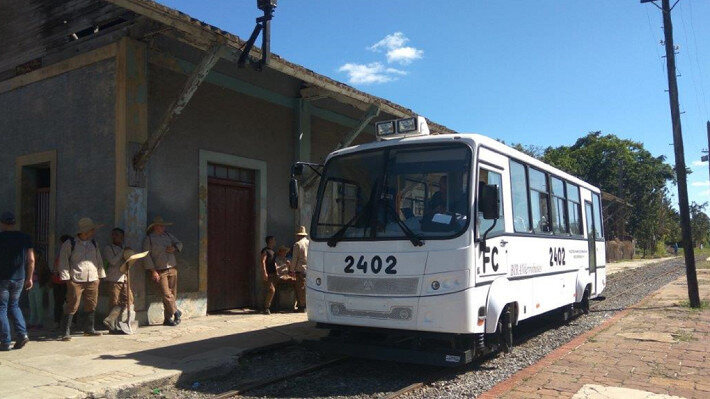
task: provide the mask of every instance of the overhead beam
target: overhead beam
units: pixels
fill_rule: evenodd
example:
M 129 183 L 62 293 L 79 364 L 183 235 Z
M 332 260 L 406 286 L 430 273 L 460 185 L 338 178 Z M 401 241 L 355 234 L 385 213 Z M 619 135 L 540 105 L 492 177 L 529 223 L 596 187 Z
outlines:
M 224 47 L 220 41 L 212 45 L 196 68 L 193 70 L 185 84 L 181 93 L 175 101 L 169 106 L 164 115 L 159 126 L 156 130 L 141 147 L 133 160 L 134 168 L 139 171 L 144 169 L 150 157 L 167 133 L 172 122 L 175 116 L 179 115 L 187 105 L 197 89 L 207 76 L 209 72 L 219 59 Z
M 358 126 L 345 136 L 343 140 L 337 146 L 336 150 L 349 146 L 355 139 L 372 120 L 374 118 L 378 116 L 380 112 L 379 104 L 372 104 L 368 109 L 365 115 L 361 118 Z

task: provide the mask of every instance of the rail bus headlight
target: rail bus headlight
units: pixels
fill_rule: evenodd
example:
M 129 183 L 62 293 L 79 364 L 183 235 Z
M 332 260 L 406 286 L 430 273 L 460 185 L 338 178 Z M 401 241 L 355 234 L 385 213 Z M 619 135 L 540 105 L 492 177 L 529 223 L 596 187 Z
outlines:
M 388 121 L 386 122 L 381 122 L 376 124 L 377 135 L 381 137 L 385 136 L 389 136 L 395 134 L 395 121 Z
M 458 272 L 440 273 L 430 276 L 427 280 L 425 291 L 430 294 L 441 294 L 449 292 L 453 292 L 462 290 L 466 288 L 468 280 L 468 271 L 456 271 Z
M 413 118 L 409 118 L 397 120 L 397 129 L 398 133 L 405 133 L 415 131 L 417 130 L 417 122 L 416 118 L 412 117 Z

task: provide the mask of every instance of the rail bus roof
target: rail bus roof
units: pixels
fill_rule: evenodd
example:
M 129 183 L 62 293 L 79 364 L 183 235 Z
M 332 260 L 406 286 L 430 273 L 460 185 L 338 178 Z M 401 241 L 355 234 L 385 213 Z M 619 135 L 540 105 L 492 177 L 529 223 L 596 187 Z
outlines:
M 547 171 L 558 177 L 583 187 L 595 193 L 601 193 L 600 189 L 572 175 L 513 148 L 492 138 L 481 134 L 473 133 L 457 133 L 455 134 L 442 134 L 436 135 L 414 136 L 398 139 L 385 140 L 357 145 L 338 150 L 330 154 L 327 159 L 328 160 L 332 157 L 350 153 L 405 144 L 430 143 L 460 141 L 465 141 L 475 145 L 487 147 L 495 151 L 525 163 L 533 167 Z

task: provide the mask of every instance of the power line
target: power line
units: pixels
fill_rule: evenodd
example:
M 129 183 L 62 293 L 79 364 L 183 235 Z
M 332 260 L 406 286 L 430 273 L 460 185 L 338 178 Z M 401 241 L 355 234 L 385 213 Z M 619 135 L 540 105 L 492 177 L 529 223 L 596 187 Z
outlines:
M 696 74 L 694 70 L 694 66 L 690 54 L 690 50 L 689 45 L 690 41 L 688 37 L 685 19 L 683 15 L 683 3 L 680 3 L 680 15 L 683 27 L 683 31 L 685 39 L 685 43 L 689 46 L 684 51 L 685 54 L 689 63 L 689 70 L 688 68 L 693 85 L 693 90 L 695 95 L 696 101 L 696 105 L 700 114 L 702 115 L 703 111 L 701 108 L 701 102 L 699 93 L 698 88 L 698 82 L 696 78 Z M 705 108 L 705 113 L 707 117 L 707 108 Z

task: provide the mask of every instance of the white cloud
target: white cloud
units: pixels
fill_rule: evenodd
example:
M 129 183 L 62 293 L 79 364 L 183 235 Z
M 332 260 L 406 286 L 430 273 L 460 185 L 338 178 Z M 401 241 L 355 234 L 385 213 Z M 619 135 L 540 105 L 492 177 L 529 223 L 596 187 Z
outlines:
M 406 72 L 393 68 L 387 68 L 379 62 L 374 62 L 367 64 L 347 63 L 341 66 L 338 70 L 347 73 L 351 84 L 363 84 L 384 83 L 396 80 L 398 76 L 406 75 Z
M 700 166 L 705 165 L 705 162 L 697 160 L 695 161 L 693 161 L 692 164 L 694 166 Z
M 710 181 L 695 181 L 697 182 L 692 182 L 691 185 L 697 187 L 704 187 L 709 186 L 710 188 Z
M 389 35 L 371 46 L 368 49 L 375 52 L 379 52 L 386 51 L 387 63 L 398 63 L 401 65 L 409 65 L 415 60 L 423 58 L 423 50 L 413 47 L 404 45 L 410 40 L 401 32 L 396 32 Z

